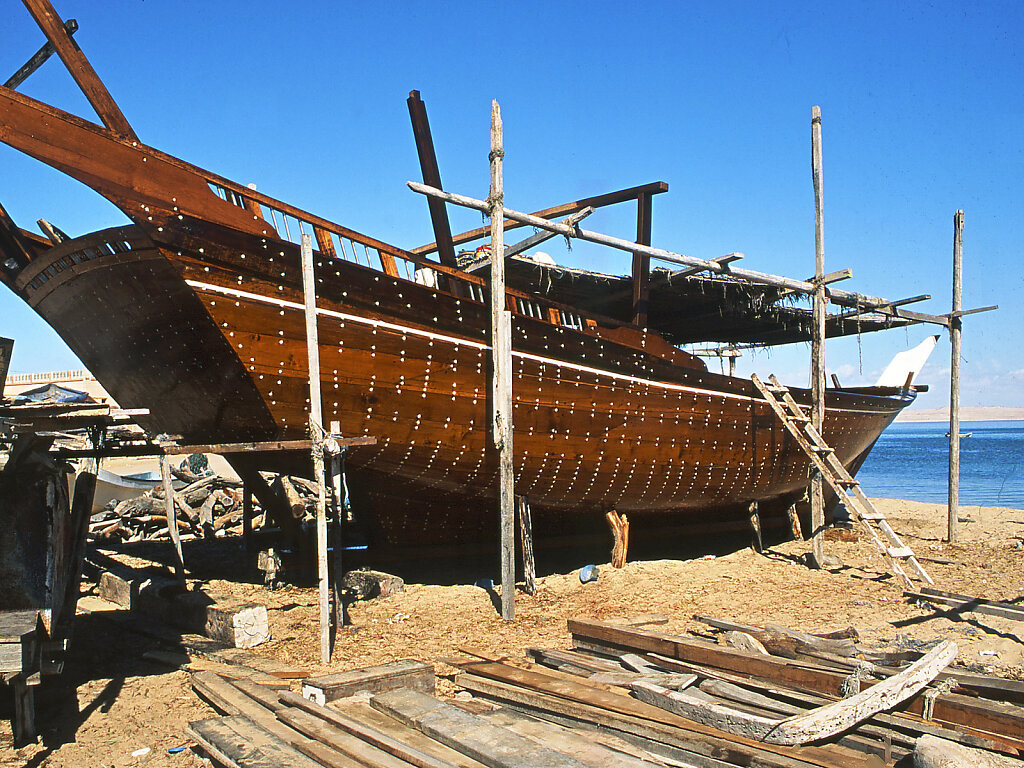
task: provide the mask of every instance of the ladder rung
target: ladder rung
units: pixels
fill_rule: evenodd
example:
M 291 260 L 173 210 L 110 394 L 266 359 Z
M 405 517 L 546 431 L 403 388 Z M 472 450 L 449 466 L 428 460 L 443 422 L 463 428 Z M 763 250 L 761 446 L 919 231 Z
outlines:
M 888 547 L 887 550 L 888 555 L 892 558 L 899 558 L 904 559 L 913 557 L 914 555 L 913 551 L 907 546 L 901 547 Z
M 828 446 L 812 445 L 811 448 L 814 452 L 819 453 L 825 454 L 834 453 L 834 449 Z
M 800 423 L 807 423 L 811 421 L 810 417 L 804 415 L 790 414 L 789 416 L 790 420 Z
M 873 521 L 884 520 L 885 516 L 881 513 L 876 511 L 862 513 L 860 516 L 863 520 Z
M 860 485 L 859 481 L 852 478 L 848 479 L 843 479 L 841 478 L 836 481 L 841 485 L 847 487 L 855 487 Z
M 781 385 L 767 384 L 764 386 L 767 391 L 775 393 L 788 393 L 789 391 L 787 387 Z

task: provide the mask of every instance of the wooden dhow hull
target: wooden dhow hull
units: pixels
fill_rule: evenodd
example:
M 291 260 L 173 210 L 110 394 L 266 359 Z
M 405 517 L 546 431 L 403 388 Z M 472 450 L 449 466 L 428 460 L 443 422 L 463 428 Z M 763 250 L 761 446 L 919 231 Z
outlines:
M 532 500 L 541 529 L 566 530 L 569 518 L 608 510 L 676 515 L 680 520 L 735 517 L 752 501 L 781 503 L 801 494 L 807 483 L 808 461 L 748 381 L 709 373 L 700 363 L 638 331 L 615 331 L 631 344 L 603 337 L 600 327 L 580 329 L 521 314 L 514 319 L 513 351 L 516 488 Z M 56 330 L 122 406 L 150 410 L 143 422 L 149 432 L 179 434 L 193 443 L 298 438 L 305 434 L 308 415 L 308 380 L 299 257 L 294 244 L 275 240 L 274 269 L 246 269 L 210 258 L 211 242 L 194 254 L 156 244 L 139 228 L 131 225 L 69 241 L 38 255 L 12 285 Z M 376 436 L 378 445 L 351 449 L 347 464 L 355 485 L 362 489 L 378 539 L 394 544 L 412 540 L 471 540 L 490 531 L 496 488 L 496 458 L 489 447 L 487 307 L 482 301 L 318 253 L 316 260 L 323 413 L 349 436 Z M 913 393 L 831 390 L 827 394 L 825 436 L 846 465 L 863 455 Z M 268 455 L 244 458 L 272 470 L 282 458 Z
M 299 233 L 314 235 L 323 418 L 348 436 L 373 435 L 378 444 L 350 449 L 346 463 L 381 542 L 471 540 L 494 532 L 497 464 L 489 433 L 486 281 L 322 219 L 0 86 L 0 140 L 85 183 L 121 208 L 134 224 L 53 244 L 9 225 L 4 231 L 1 278 L 49 323 L 123 407 L 150 409 L 142 424 L 152 433 L 180 434 L 192 444 L 303 437 L 309 413 Z M 516 492 L 529 497 L 539 529 L 554 530 L 608 509 L 705 521 L 744 514 L 751 501 L 784 508 L 808 483 L 808 461 L 749 381 L 709 373 L 700 361 L 639 328 L 509 288 L 505 303 L 513 315 L 513 383 Z M 837 390 L 827 392 L 824 436 L 845 464 L 860 461 L 881 432 L 914 397 L 913 390 Z M 232 460 L 250 469 L 281 467 L 281 456 L 245 455 Z M 807 392 L 793 390 L 797 401 L 808 402 Z

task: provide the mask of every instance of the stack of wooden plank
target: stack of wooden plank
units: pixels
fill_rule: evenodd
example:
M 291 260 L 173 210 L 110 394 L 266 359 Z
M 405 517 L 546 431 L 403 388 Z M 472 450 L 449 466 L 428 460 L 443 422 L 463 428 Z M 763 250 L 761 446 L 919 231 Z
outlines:
M 669 700 L 687 699 L 689 716 L 720 724 L 729 721 L 705 715 L 726 709 L 754 716 L 735 718 L 745 724 L 760 718 L 779 721 L 809 713 L 826 711 L 833 703 L 905 673 L 905 669 L 837 654 L 852 638 L 828 638 L 824 646 L 813 636 L 776 628 L 765 630 L 707 619 L 729 632 L 743 632 L 786 656 L 773 655 L 762 649 L 744 650 L 703 640 L 596 621 L 570 620 L 574 651 L 530 650 L 533 660 L 566 673 L 587 677 L 591 682 L 612 682 L 633 689 L 684 689 L 686 696 L 668 696 Z M 922 736 L 939 737 L 947 744 L 1016 756 L 1024 747 L 1024 709 L 1017 705 L 1024 689 L 1017 681 L 959 671 L 954 666 L 935 675 L 937 685 L 922 689 L 892 709 L 865 717 L 854 727 L 800 749 L 844 750 L 896 760 L 912 752 Z M 647 699 L 673 709 L 672 702 L 653 695 Z M 907 661 L 917 661 L 918 653 L 907 653 Z M 898 654 L 890 654 L 884 661 L 896 663 Z M 665 677 L 675 675 L 675 685 L 665 683 Z
M 1024 711 L 1013 704 L 958 692 L 955 671 L 937 688 L 916 689 L 907 679 L 935 659 L 944 667 L 956 648 L 941 644 L 877 687 L 863 668 L 858 674 L 802 658 L 786 658 L 616 624 L 576 620 L 568 622 L 575 642 L 572 650 L 530 649 L 528 661 L 467 650 L 474 658 L 444 660 L 459 671 L 451 676 L 460 692 L 446 702 L 434 695 L 432 667 L 411 660 L 302 681 L 302 694 L 244 679 L 227 679 L 209 670 L 193 675 L 193 688 L 224 715 L 191 724 L 189 733 L 217 762 L 237 768 L 272 765 L 307 768 L 343 766 L 513 768 L 530 766 L 623 768 L 765 766 L 780 768 L 873 768 L 913 757 L 922 766 L 955 754 L 972 767 L 1014 765 L 1024 745 Z M 855 722 L 829 737 L 775 744 L 771 733 L 737 732 L 752 722 L 814 723 L 821 713 L 854 712 Z M 858 702 L 875 697 L 888 685 L 907 700 L 874 715 Z M 686 697 L 693 704 L 686 715 L 660 705 L 651 690 Z M 740 713 L 738 719 L 708 724 L 699 709 Z M 864 690 L 844 700 L 839 691 L 844 687 Z M 849 638 L 829 638 L 841 649 Z M 934 677 L 934 663 L 925 676 Z

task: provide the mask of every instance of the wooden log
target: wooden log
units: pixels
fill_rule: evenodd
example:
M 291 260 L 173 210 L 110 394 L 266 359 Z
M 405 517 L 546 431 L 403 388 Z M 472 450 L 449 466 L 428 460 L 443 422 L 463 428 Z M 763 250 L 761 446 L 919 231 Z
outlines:
M 356 600 L 370 600 L 379 597 L 383 598 L 404 591 L 405 585 L 404 580 L 397 576 L 378 571 L 363 569 L 346 572 L 342 579 L 342 587 Z
M 630 685 L 642 701 L 660 706 L 681 715 L 729 732 L 776 744 L 795 745 L 819 741 L 851 728 L 876 713 L 890 709 L 921 691 L 956 657 L 959 648 L 951 641 L 945 641 L 905 670 L 850 697 L 802 714 L 793 715 L 782 720 L 746 713 L 733 708 L 696 700 L 685 692 L 672 691 L 642 680 Z
M 738 685 L 718 680 L 709 679 L 700 683 L 699 690 L 717 698 L 762 711 L 789 716 L 801 714 L 808 711 L 808 707 L 786 702 L 748 689 Z M 867 723 L 857 725 L 856 734 L 870 737 L 883 741 L 887 740 L 899 749 L 912 750 L 916 737 Z
M 1006 756 L 964 746 L 938 737 L 926 735 L 918 739 L 913 755 L 913 765 L 917 768 L 1018 768 L 1021 764 L 1019 760 Z
M 175 509 L 174 493 L 172 488 L 169 461 L 165 455 L 160 460 L 162 483 L 164 493 L 166 514 L 168 525 L 169 536 L 173 546 L 174 558 L 174 572 L 180 585 L 185 585 L 185 571 Z
M 614 540 L 611 559 L 611 565 L 615 568 L 623 568 L 627 560 L 629 535 L 629 520 L 624 514 L 620 515 L 614 509 L 606 513 L 606 519 L 612 532 Z
M 753 544 L 754 551 L 760 554 L 763 550 L 762 534 L 757 501 L 750 503 L 748 511 L 749 513 L 749 520 L 754 537 Z
M 791 535 L 793 540 L 802 540 L 804 539 L 799 517 L 796 510 L 796 505 L 792 504 L 787 509 L 787 514 L 790 525 Z
M 719 640 L 730 647 L 749 652 L 764 655 L 769 655 L 769 651 L 765 647 L 755 636 L 746 632 L 732 630 L 724 633 Z
M 272 486 L 276 494 L 283 499 L 292 517 L 296 520 L 301 520 L 305 517 L 306 507 L 303 497 L 299 494 L 290 478 L 284 475 L 280 475 L 273 481 Z
M 434 739 L 493 768 L 532 768 L 539 765 L 548 768 L 584 768 L 583 763 L 542 746 L 528 739 L 417 691 L 402 689 L 376 695 L 371 700 L 371 706 L 424 733 Z
M 435 679 L 433 666 L 414 660 L 402 660 L 379 666 L 347 671 L 305 680 L 302 686 L 302 696 L 323 705 L 331 701 L 351 696 L 361 691 L 376 693 L 383 692 L 399 688 L 409 688 L 432 694 L 435 688 Z
M 537 590 L 536 579 L 536 568 L 533 543 L 532 518 L 528 499 L 526 496 L 516 495 L 515 500 L 519 523 L 520 536 L 522 548 L 522 556 L 524 579 L 524 592 L 529 595 L 535 595 Z

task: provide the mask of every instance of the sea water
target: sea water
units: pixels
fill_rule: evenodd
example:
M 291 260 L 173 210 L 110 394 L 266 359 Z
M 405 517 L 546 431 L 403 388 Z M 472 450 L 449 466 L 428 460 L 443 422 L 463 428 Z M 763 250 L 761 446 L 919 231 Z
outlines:
M 866 494 L 871 497 L 902 499 L 945 504 L 948 499 L 948 422 L 900 422 L 892 425 L 882 434 L 857 476 Z M 1024 421 L 961 421 L 959 502 L 963 506 L 996 506 L 1024 509 Z

